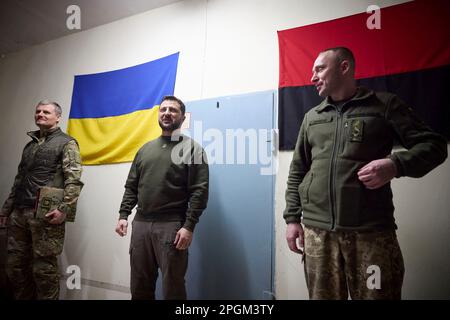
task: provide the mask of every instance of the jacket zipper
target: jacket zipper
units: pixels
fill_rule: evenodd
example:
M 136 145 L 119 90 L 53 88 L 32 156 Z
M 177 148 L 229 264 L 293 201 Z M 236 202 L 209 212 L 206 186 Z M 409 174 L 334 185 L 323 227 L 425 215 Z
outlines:
M 341 131 L 342 113 L 342 106 L 340 111 L 338 107 L 335 107 L 337 115 L 335 133 L 332 154 L 330 169 L 330 182 L 329 186 L 330 202 L 331 215 L 332 219 L 331 224 L 331 230 L 335 230 L 336 218 L 336 190 L 335 185 L 336 177 L 336 170 L 337 154 L 336 150 L 340 150 L 341 138 L 342 129 Z

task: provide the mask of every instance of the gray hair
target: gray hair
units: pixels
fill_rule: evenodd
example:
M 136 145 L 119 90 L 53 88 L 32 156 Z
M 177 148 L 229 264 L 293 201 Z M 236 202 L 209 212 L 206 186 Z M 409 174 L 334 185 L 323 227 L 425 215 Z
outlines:
M 45 99 L 38 102 L 39 103 L 35 106 L 37 107 L 41 105 L 53 105 L 55 110 L 55 113 L 58 115 L 56 116 L 61 116 L 62 112 L 62 110 L 61 106 L 57 103 L 56 102 Z

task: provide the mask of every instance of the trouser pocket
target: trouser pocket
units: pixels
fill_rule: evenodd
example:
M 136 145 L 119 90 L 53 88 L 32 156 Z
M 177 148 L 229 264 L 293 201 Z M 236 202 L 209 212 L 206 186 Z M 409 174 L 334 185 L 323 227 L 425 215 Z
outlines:
M 30 220 L 30 227 L 32 235 L 33 251 L 36 256 L 44 257 L 51 256 L 56 256 L 61 254 L 63 249 L 65 234 L 65 223 L 60 224 L 58 225 L 49 223 L 45 221 L 33 219 L 34 220 Z

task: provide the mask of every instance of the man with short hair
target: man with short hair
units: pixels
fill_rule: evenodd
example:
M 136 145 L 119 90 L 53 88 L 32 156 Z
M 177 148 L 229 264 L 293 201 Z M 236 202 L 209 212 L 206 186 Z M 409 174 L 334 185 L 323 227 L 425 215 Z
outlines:
M 61 118 L 61 107 L 55 102 L 44 100 L 37 104 L 35 112 L 35 122 L 39 130 L 26 133 L 33 139 L 25 146 L 12 189 L 0 212 L 0 225 L 8 224 L 8 244 L 7 273 L 16 299 L 59 299 L 59 273 L 57 261 L 57 256 L 62 253 L 65 233 L 65 221 L 74 221 L 77 201 L 83 185 L 80 180 L 82 171 L 80 155 L 78 145 L 75 139 L 62 132 L 58 125 Z M 43 187 L 50 187 L 63 189 L 63 199 L 56 209 L 46 213 L 45 218 L 36 217 L 36 205 L 38 193 Z
M 132 299 L 155 300 L 155 288 L 159 267 L 162 273 L 163 299 L 186 299 L 185 278 L 188 262 L 188 248 L 192 242 L 193 232 L 201 214 L 206 207 L 208 198 L 209 174 L 205 153 L 201 146 L 188 137 L 178 133 L 185 118 L 185 105 L 181 100 L 173 96 L 165 96 L 160 104 L 158 118 L 162 133 L 160 137 L 145 144 L 137 153 L 132 164 L 125 186 L 125 191 L 119 213 L 119 220 L 115 231 L 121 236 L 126 236 L 128 224 L 127 219 L 137 203 L 137 212 L 132 224 L 132 231 L 130 247 L 131 287 Z
M 347 299 L 349 294 L 352 299 L 400 299 L 404 272 L 403 258 L 396 236 L 396 228 L 390 181 L 395 177 L 421 177 L 443 162 L 447 156 L 447 141 L 422 123 L 398 97 L 389 93 L 375 92 L 363 87 L 357 87 L 355 80 L 355 60 L 351 51 L 343 46 L 325 50 L 319 54 L 314 63 L 312 81 L 321 97 L 327 98 L 307 113 L 301 126 L 290 169 L 286 193 L 286 208 L 283 214 L 287 224 L 286 238 L 290 249 L 304 256 L 306 281 L 310 299 Z M 391 152 L 395 139 L 407 150 Z M 378 278 L 371 282 L 371 274 Z

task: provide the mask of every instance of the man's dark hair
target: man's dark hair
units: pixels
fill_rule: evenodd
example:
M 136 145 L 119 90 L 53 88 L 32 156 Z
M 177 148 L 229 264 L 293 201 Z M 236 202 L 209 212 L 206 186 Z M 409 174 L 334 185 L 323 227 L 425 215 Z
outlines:
M 329 51 L 331 51 L 335 52 L 337 56 L 337 60 L 338 64 L 339 64 L 346 59 L 349 63 L 351 70 L 355 71 L 355 60 L 353 52 L 348 48 L 346 47 L 335 47 L 333 48 L 329 48 L 322 51 L 321 53 Z
M 163 104 L 161 103 L 167 100 L 170 101 L 174 101 L 178 103 L 179 104 L 182 115 L 186 114 L 185 113 L 185 105 L 181 100 L 176 97 L 172 95 L 168 95 L 163 97 L 160 104 Z

